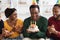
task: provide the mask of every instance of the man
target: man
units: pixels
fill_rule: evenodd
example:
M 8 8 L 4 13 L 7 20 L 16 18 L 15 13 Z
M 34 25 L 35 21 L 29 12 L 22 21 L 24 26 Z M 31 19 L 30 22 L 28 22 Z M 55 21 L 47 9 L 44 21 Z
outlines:
M 28 18 L 24 20 L 23 35 L 24 36 L 23 40 L 46 40 L 44 38 L 46 37 L 46 33 L 48 22 L 46 18 L 41 16 L 39 16 L 39 14 L 40 10 L 38 5 L 31 5 L 30 7 L 30 11 L 31 17 Z
M 49 18 L 48 23 L 48 32 L 49 30 L 48 37 L 49 35 L 51 39 L 56 40 L 60 40 L 60 5 L 59 4 L 55 4 L 53 8 L 53 16 Z

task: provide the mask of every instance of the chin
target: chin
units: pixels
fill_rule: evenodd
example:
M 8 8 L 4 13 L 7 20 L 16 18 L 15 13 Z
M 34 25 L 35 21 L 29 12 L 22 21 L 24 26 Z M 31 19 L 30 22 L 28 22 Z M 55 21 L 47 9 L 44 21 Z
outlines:
M 33 19 L 35 21 L 38 19 Z

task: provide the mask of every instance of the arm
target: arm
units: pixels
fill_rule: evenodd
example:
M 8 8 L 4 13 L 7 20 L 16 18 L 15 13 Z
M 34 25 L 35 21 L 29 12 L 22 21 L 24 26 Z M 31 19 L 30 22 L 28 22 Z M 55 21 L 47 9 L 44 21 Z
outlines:
M 54 34 L 57 35 L 58 38 L 60 38 L 60 32 L 56 31 L 55 30 Z
M 23 26 L 23 21 L 21 20 L 19 20 L 17 24 L 17 27 L 15 27 L 15 31 L 19 33 L 21 33 Z
M 49 18 L 48 21 L 47 33 L 47 37 L 50 37 L 51 34 L 49 30 L 51 26 L 53 21 L 52 22 L 51 18 Z
M 48 21 L 46 20 L 44 20 L 43 23 L 41 30 L 39 27 L 40 31 L 36 33 L 36 36 L 41 37 L 45 37 L 46 35 L 47 28 L 48 24 Z
M 51 35 L 50 31 L 54 34 L 58 36 L 56 37 L 60 37 L 60 32 L 56 31 L 54 27 L 53 26 L 53 22 L 50 18 L 48 21 L 48 34 Z M 52 28 L 54 29 L 51 29 Z
M 28 37 L 29 35 L 30 34 L 26 31 L 28 27 L 27 25 L 28 25 L 27 21 L 25 20 L 23 24 L 23 31 L 22 32 L 24 37 Z

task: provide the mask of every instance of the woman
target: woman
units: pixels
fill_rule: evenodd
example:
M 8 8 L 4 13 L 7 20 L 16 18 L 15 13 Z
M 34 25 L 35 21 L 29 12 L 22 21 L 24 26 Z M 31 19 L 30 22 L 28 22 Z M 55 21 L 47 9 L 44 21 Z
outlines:
M 19 36 L 21 33 L 23 25 L 23 21 L 21 19 L 17 19 L 17 12 L 15 8 L 7 8 L 5 11 L 5 15 L 8 19 L 5 21 L 4 22 L 4 35 L 5 33 L 4 37 L 7 38 L 14 39 L 12 38 L 16 39 L 20 39 L 20 36 Z

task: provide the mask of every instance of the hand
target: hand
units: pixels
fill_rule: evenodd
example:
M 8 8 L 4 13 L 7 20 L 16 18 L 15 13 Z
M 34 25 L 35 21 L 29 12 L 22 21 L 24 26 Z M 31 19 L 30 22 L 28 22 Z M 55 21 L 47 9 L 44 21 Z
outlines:
M 31 33 L 32 31 L 31 32 L 28 28 L 27 31 L 26 29 L 27 33 Z
M 41 30 L 37 30 L 34 32 L 39 32 Z
M 34 31 L 27 29 L 27 33 L 32 33 L 39 32 L 39 30 Z
M 1 33 L 0 36 L 0 40 L 2 40 L 3 37 Z
M 50 33 L 54 33 L 55 34 L 57 32 L 55 28 L 54 29 L 54 25 L 50 26 L 49 25 L 48 29 Z
M 15 27 L 15 31 L 20 33 L 22 28 L 18 26 L 19 27 Z
M 2 32 L 2 36 L 6 37 L 10 36 L 10 32 L 3 28 Z
M 12 31 L 15 32 L 16 32 L 20 29 L 17 27 L 13 27 Z
M 11 34 L 9 33 L 12 33 L 6 30 L 5 31 L 5 37 L 9 37 Z

